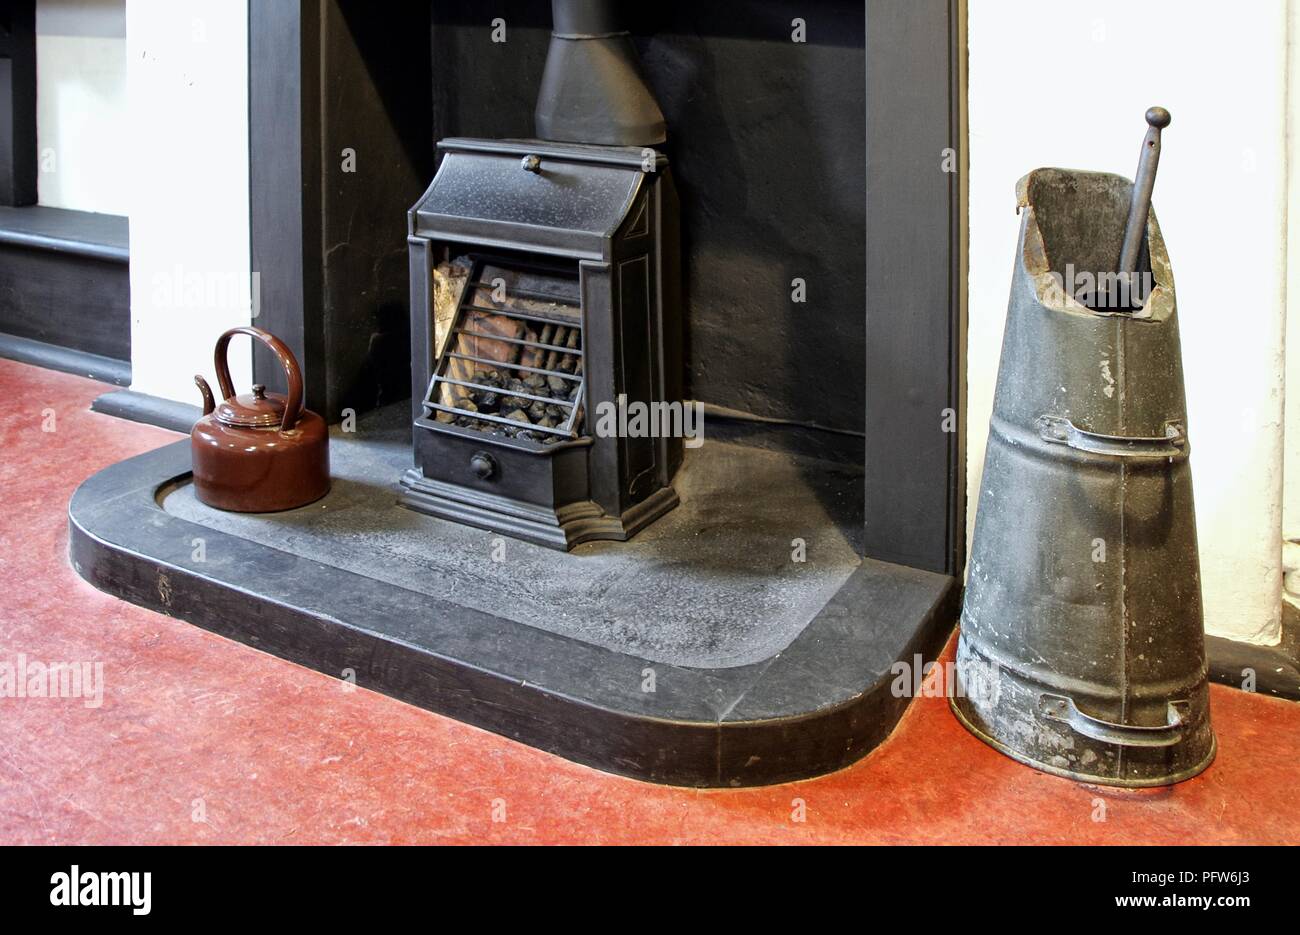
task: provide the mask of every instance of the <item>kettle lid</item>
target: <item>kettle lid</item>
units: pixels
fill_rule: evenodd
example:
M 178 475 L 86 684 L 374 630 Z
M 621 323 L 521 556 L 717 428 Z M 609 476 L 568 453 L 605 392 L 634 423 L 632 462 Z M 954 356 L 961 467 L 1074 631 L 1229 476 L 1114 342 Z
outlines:
M 273 393 L 268 394 L 264 385 L 257 384 L 252 387 L 252 392 L 228 398 L 218 405 L 215 412 L 217 420 L 228 426 L 262 428 L 279 426 L 284 416 L 286 401 L 284 395 Z

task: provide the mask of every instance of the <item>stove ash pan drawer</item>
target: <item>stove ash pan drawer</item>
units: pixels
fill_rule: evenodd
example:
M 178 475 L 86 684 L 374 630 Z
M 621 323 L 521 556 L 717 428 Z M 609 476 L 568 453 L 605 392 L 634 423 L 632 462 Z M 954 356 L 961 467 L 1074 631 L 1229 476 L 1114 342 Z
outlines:
M 587 462 L 590 445 L 586 440 L 536 452 L 520 448 L 488 443 L 483 440 L 436 429 L 415 434 L 415 455 L 425 478 L 551 509 L 587 499 L 589 495 Z

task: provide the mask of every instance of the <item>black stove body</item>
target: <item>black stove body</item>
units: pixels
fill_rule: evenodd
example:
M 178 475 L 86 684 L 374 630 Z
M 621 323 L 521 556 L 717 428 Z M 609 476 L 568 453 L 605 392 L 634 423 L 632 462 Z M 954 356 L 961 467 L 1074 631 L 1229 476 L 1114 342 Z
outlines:
M 412 509 L 563 550 L 591 539 L 625 540 L 679 503 L 670 481 L 682 460 L 681 432 L 672 432 L 674 412 L 681 419 L 681 331 L 678 205 L 666 157 L 652 148 L 555 142 L 450 139 L 440 142 L 441 162 L 433 183 L 409 213 L 415 462 L 402 480 L 402 504 Z M 609 432 L 628 423 L 607 414 L 638 411 L 658 414 L 647 423 L 667 431 Z
M 592 539 L 624 540 L 678 504 L 671 480 L 683 457 L 679 209 L 666 157 L 656 148 L 666 140 L 665 118 L 640 73 L 634 47 L 610 0 L 552 0 L 553 30 L 535 115 L 537 140 L 448 139 L 439 143 L 440 164 L 432 184 L 409 213 L 415 468 L 404 475 L 401 503 L 413 509 L 561 549 Z

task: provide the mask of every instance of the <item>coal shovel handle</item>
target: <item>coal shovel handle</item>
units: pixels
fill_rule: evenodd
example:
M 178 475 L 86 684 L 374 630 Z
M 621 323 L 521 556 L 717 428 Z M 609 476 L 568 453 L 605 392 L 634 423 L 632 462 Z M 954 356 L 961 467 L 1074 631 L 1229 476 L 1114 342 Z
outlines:
M 243 326 L 230 329 L 221 335 L 216 344 L 214 352 L 214 365 L 223 401 L 235 396 L 227 359 L 228 346 L 232 337 L 238 334 L 246 334 L 258 340 L 274 352 L 284 369 L 287 385 L 286 405 L 281 424 L 281 431 L 290 431 L 297 423 L 303 411 L 303 383 L 299 366 L 292 352 L 280 339 L 266 331 L 250 326 Z
M 1161 130 L 1171 123 L 1169 111 L 1161 107 L 1152 107 L 1146 113 L 1145 117 L 1148 127 L 1143 143 L 1131 197 L 1118 266 L 1118 271 L 1121 275 L 1128 276 L 1136 272 L 1137 262 L 1143 237 L 1146 231 L 1161 148 Z
M 1070 697 L 1044 693 L 1039 700 L 1039 715 L 1045 719 L 1065 723 L 1078 734 L 1097 741 L 1128 747 L 1169 747 L 1181 742 L 1188 726 L 1187 715 L 1190 709 L 1190 702 L 1186 700 L 1172 701 L 1167 704 L 1166 724 L 1151 727 L 1113 723 L 1084 714 Z

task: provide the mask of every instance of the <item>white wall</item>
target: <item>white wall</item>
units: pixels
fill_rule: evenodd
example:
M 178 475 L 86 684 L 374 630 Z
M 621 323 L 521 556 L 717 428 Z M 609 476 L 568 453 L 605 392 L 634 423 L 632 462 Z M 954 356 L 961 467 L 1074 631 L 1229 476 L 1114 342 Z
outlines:
M 1285 436 L 1283 535 L 1287 542 L 1284 553 L 1285 592 L 1294 605 L 1300 606 L 1300 0 L 1289 2 L 1288 109 L 1289 113 L 1287 139 L 1288 150 L 1287 289 Z
M 130 158 L 123 182 L 130 208 L 133 390 L 198 404 L 193 375 L 201 372 L 212 383 L 212 346 L 223 329 L 250 321 L 250 288 L 246 0 L 126 0 Z M 247 388 L 252 372 L 248 339 L 238 339 L 231 347 L 231 371 L 237 388 Z
M 1228 6 L 1207 0 L 1090 0 L 1086 3 L 1045 3 L 1040 0 L 969 0 L 970 206 L 968 488 L 969 518 L 974 520 L 1018 226 L 1013 189 L 1017 178 L 1040 165 L 1134 173 L 1147 107 L 1159 103 L 1171 111 L 1154 204 L 1170 254 L 1179 304 L 1207 631 L 1241 640 L 1272 643 L 1279 639 L 1286 187 L 1286 0 L 1253 0 Z
M 125 0 L 38 0 L 36 5 L 37 97 L 37 130 L 39 159 L 38 194 L 41 205 L 123 215 L 128 212 L 127 193 L 120 181 L 126 176 L 130 142 L 127 136 Z

